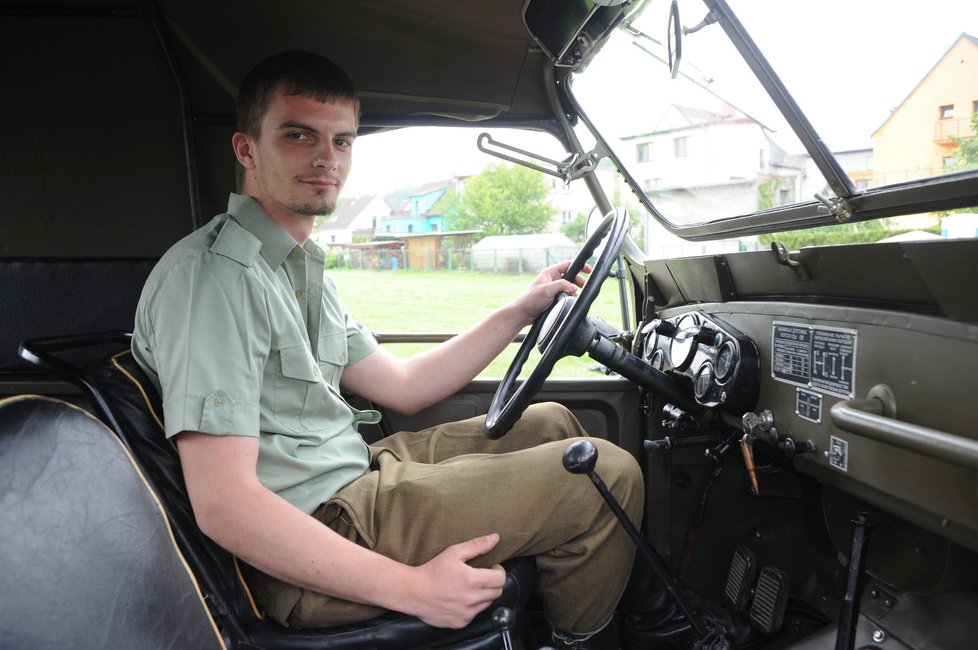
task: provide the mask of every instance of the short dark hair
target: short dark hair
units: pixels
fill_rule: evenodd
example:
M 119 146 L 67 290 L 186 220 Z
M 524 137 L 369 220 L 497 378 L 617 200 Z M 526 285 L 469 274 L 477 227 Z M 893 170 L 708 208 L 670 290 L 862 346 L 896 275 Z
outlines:
M 358 94 L 355 86 L 347 74 L 333 62 L 318 54 L 306 51 L 287 51 L 270 56 L 258 63 L 246 76 L 239 90 L 237 101 L 238 130 L 255 138 L 259 138 L 262 119 L 275 92 L 280 87 L 284 87 L 286 94 L 309 96 L 321 102 L 347 100 L 352 103 L 358 120 L 360 110 Z

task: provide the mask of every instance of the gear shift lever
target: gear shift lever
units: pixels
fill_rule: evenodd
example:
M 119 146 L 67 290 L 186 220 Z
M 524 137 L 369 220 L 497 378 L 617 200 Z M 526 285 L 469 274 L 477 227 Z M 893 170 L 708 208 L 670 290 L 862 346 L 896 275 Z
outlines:
M 507 607 L 499 607 L 493 611 L 490 618 L 493 628 L 500 634 L 503 644 L 503 650 L 513 650 L 511 633 L 515 625 L 515 616 L 513 610 Z
M 643 556 L 700 638 L 706 637 L 707 631 L 703 623 L 695 613 L 686 595 L 680 588 L 665 563 L 639 532 L 595 470 L 598 455 L 598 451 L 593 443 L 585 439 L 573 443 L 564 452 L 562 462 L 565 470 L 573 474 L 584 474 L 588 476 L 635 544 L 639 553 Z

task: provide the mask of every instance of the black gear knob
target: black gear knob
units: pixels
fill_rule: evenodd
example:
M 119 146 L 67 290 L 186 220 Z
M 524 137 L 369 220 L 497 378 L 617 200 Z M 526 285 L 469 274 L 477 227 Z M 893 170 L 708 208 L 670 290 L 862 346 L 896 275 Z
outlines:
M 492 612 L 491 617 L 491 623 L 494 629 L 499 632 L 507 631 L 508 632 L 513 630 L 515 625 L 515 615 L 512 609 L 505 607 L 499 607 Z
M 515 614 L 513 610 L 507 607 L 498 607 L 492 613 L 490 619 L 492 626 L 499 634 L 502 640 L 504 650 L 513 650 L 511 632 L 515 626 Z
M 569 472 L 573 474 L 588 474 L 594 471 L 596 464 L 598 455 L 598 451 L 594 444 L 588 440 L 580 440 L 570 445 L 565 451 L 562 458 L 563 467 Z

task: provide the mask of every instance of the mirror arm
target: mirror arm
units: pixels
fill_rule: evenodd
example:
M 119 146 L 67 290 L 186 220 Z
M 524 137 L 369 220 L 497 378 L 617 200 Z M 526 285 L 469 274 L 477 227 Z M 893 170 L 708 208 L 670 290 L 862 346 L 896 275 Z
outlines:
M 576 152 L 564 161 L 556 161 L 523 149 L 497 141 L 489 134 L 484 132 L 479 135 L 477 141 L 477 146 L 480 151 L 507 161 L 562 179 L 566 184 L 583 176 L 593 171 L 600 160 L 609 154 L 601 143 L 597 144 L 593 150 L 582 156 Z M 531 161 L 504 153 L 504 151 L 512 152 L 541 163 L 546 163 L 549 168 Z

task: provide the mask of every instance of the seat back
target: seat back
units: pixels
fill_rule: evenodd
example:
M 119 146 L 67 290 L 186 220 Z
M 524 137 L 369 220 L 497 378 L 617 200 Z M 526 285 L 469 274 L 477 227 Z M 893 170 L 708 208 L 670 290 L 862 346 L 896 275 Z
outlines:
M 102 423 L 78 408 L 50 397 L 18 396 L 0 401 L 0 558 L 0 648 L 106 647 L 129 648 L 224 648 L 192 574 L 178 550 L 160 504 L 123 445 Z
M 230 645 L 288 650 L 311 648 L 342 650 L 370 648 L 378 650 L 407 650 L 432 647 L 475 650 L 499 647 L 499 636 L 490 623 L 492 609 L 504 605 L 516 611 L 518 627 L 524 623 L 523 614 L 536 582 L 535 563 L 532 558 L 519 558 L 506 562 L 507 578 L 502 597 L 463 630 L 436 629 L 413 617 L 393 612 L 361 623 L 320 630 L 291 630 L 266 620 L 251 597 L 236 559 L 198 530 L 190 503 L 175 446 L 164 437 L 161 399 L 155 388 L 136 363 L 128 349 L 130 334 L 118 332 L 103 332 L 86 335 L 26 341 L 22 345 L 22 355 L 50 372 L 55 372 L 84 389 L 100 418 L 107 422 L 129 449 L 160 498 L 178 542 L 200 585 L 212 615 Z M 81 367 L 63 362 L 48 352 L 89 345 L 104 345 L 112 340 L 124 350 L 97 358 Z
M 234 557 L 203 534 L 197 526 L 184 481 L 180 463 L 174 443 L 166 439 L 162 418 L 162 403 L 159 394 L 133 358 L 129 349 L 107 356 L 86 364 L 85 374 L 97 391 L 109 414 L 109 418 L 158 493 L 168 516 L 178 534 L 179 543 L 205 590 L 215 618 L 223 628 L 228 628 L 235 638 L 247 638 L 246 628 L 262 620 L 263 615 L 253 600 Z

